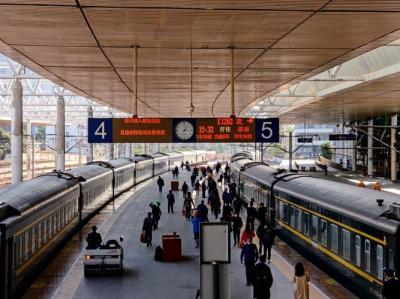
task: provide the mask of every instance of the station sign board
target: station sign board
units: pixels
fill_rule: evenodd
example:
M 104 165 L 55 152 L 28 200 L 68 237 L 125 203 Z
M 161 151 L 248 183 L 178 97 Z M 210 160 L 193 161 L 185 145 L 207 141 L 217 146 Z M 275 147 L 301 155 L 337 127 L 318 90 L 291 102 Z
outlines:
M 330 134 L 329 136 L 329 140 L 332 141 L 337 141 L 356 140 L 356 135 L 354 134 Z
M 313 138 L 311 137 L 299 137 L 297 140 L 298 143 L 311 143 L 313 142 Z
M 88 118 L 88 137 L 89 143 L 187 143 L 242 142 L 261 142 L 270 143 L 279 142 L 279 118 L 265 118 L 261 119 L 249 118 L 231 118 L 226 118 Z

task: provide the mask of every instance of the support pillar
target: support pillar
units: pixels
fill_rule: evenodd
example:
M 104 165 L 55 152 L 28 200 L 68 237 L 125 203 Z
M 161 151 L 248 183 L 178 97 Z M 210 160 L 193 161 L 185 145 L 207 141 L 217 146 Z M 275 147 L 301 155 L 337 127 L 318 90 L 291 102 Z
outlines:
M 391 133 L 391 180 L 396 182 L 397 178 L 397 153 L 395 149 L 396 148 L 397 138 L 397 128 L 394 127 L 397 126 L 397 114 L 396 114 L 391 117 L 391 126 L 392 124 Z
M 373 133 L 373 119 L 372 119 L 368 121 L 368 130 L 367 143 L 368 151 L 367 155 L 368 159 L 367 166 L 368 172 L 367 170 L 368 176 L 373 176 L 373 137 L 372 139 Z
M 56 156 L 56 169 L 59 170 L 65 170 L 65 102 L 63 97 L 59 95 L 57 102 L 57 113 L 55 142 Z
M 11 175 L 12 173 L 11 183 L 13 184 L 21 182 L 23 177 L 23 138 L 22 134 L 23 122 L 23 90 L 22 85 L 20 79 L 16 79 L 12 87 L 12 93 L 11 116 Z
M 352 158 L 352 170 L 354 173 L 357 169 L 357 141 L 355 141 L 357 140 L 353 141 Z
M 172 150 L 172 145 L 170 142 L 168 145 L 168 152 L 171 152 Z
M 89 143 L 87 157 L 87 161 L 88 163 L 93 161 L 94 159 L 94 145 L 93 143 Z M 87 110 L 88 118 L 93 118 L 93 109 L 90 105 Z
M 146 143 L 142 143 L 142 154 L 147 154 L 146 145 Z
M 293 133 L 291 132 L 289 132 L 289 171 L 293 170 L 292 169 L 292 161 L 293 147 L 292 143 L 293 139 Z

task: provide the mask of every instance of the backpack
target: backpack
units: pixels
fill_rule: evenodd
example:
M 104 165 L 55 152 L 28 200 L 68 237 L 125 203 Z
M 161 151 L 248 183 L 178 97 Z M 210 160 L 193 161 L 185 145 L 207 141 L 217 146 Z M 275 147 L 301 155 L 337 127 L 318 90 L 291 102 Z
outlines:
M 163 250 L 161 246 L 157 246 L 155 249 L 154 260 L 157 261 L 162 261 L 163 259 Z

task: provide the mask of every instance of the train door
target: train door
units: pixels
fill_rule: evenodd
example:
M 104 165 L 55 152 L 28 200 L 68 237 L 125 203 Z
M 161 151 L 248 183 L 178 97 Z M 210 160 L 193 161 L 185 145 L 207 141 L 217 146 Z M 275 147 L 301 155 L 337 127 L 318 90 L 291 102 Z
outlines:
M 371 258 L 371 247 L 370 240 L 366 239 L 365 242 L 365 271 L 369 273 L 370 271 L 371 261 L 370 256 Z
M 361 237 L 358 235 L 356 235 L 355 240 L 355 250 L 356 264 L 359 268 L 361 264 Z

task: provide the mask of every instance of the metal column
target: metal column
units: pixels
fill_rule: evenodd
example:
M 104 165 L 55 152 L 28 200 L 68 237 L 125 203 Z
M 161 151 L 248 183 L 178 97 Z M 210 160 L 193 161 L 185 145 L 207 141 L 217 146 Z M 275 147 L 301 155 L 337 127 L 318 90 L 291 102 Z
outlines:
M 397 126 L 397 114 L 396 114 L 391 117 L 391 126 L 392 124 L 391 133 L 391 180 L 396 182 L 397 178 L 397 153 L 395 149 L 396 148 L 397 138 L 397 129 L 394 127 Z
M 373 137 L 372 139 L 373 133 L 373 119 L 372 119 L 368 121 L 368 134 L 367 138 L 368 155 L 367 153 L 368 162 L 367 166 L 368 172 L 368 176 L 372 176 L 373 174 Z
M 94 147 L 93 143 L 89 143 L 88 151 L 87 156 L 87 162 L 92 162 L 94 159 Z M 87 110 L 88 118 L 93 118 L 93 109 L 90 105 Z
M 146 148 L 147 150 L 146 143 L 142 143 L 142 154 L 147 154 L 147 151 Z
M 65 102 L 63 97 L 59 95 L 57 102 L 57 115 L 56 126 L 55 139 L 56 159 L 56 169 L 59 170 L 65 170 Z
M 354 141 L 353 141 L 352 158 L 352 170 L 354 173 L 357 169 L 357 140 L 356 140 Z
M 23 90 L 22 85 L 20 79 L 16 79 L 12 87 L 12 93 L 11 116 L 11 172 L 12 176 L 11 183 L 14 184 L 22 181 L 23 175 L 23 138 L 22 134 L 23 122 Z
M 292 168 L 292 162 L 293 146 L 293 133 L 291 132 L 289 132 L 289 151 L 288 149 L 289 157 L 289 169 L 291 172 Z

